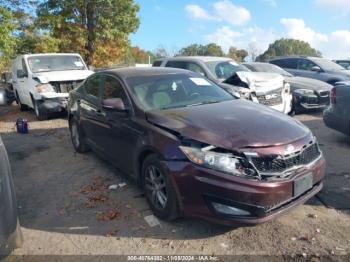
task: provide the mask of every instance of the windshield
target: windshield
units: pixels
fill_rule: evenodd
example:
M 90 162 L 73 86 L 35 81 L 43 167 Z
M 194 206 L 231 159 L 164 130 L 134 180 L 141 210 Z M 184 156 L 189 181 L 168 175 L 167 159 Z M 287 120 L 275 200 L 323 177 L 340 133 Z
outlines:
M 139 105 L 141 105 L 144 110 L 159 109 L 167 109 L 181 107 L 194 106 L 212 103 L 217 103 L 234 99 L 231 95 L 218 86 L 209 81 L 204 78 L 198 77 L 191 77 L 187 75 L 179 74 L 170 75 L 140 76 L 127 78 L 126 82 L 137 101 Z
M 275 65 L 266 63 L 261 63 L 259 64 L 247 64 L 246 66 L 250 69 L 255 72 L 259 72 L 276 73 L 285 76 L 290 77 L 294 76 L 281 68 Z
M 54 55 L 52 56 L 33 56 L 28 58 L 28 63 L 31 70 L 34 73 L 53 71 L 76 70 L 86 70 L 86 68 L 82 60 L 79 56 L 67 55 L 61 56 L 63 55 L 57 56 L 59 55 Z
M 319 65 L 323 70 L 328 70 L 332 71 L 337 70 L 346 70 L 343 67 L 334 62 L 327 59 L 319 58 L 314 58 L 313 61 Z
M 250 71 L 248 68 L 235 62 L 236 61 L 233 60 L 229 61 L 212 61 L 204 63 L 208 66 L 209 69 L 217 79 L 221 79 L 225 80 L 233 75 L 237 72 L 242 71 Z

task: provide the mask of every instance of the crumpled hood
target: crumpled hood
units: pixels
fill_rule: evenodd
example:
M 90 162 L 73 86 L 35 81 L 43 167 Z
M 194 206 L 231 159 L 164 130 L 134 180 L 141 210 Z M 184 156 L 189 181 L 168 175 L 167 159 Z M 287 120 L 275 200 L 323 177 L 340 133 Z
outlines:
M 269 92 L 283 87 L 284 82 L 284 78 L 281 75 L 273 73 L 256 72 L 252 72 L 240 71 L 241 72 L 236 72 L 235 74 L 224 81 L 224 83 L 226 82 L 230 82 L 230 78 L 232 78 L 238 76 L 242 82 L 245 82 L 248 86 L 251 91 L 256 92 L 257 95 L 261 95 L 267 92 Z
M 34 76 L 35 77 L 39 79 L 41 83 L 47 83 L 53 81 L 70 81 L 83 80 L 85 79 L 92 74 L 93 74 L 93 71 L 87 70 L 68 70 L 66 71 L 59 71 L 43 72 L 35 73 Z
M 298 89 L 304 88 L 302 89 L 317 90 L 315 91 L 321 90 L 325 90 L 330 91 L 332 88 L 333 87 L 329 84 L 325 82 L 310 78 L 300 77 L 286 77 L 285 80 L 287 82 L 291 85 L 291 89 L 293 90 Z
M 297 121 L 277 111 L 258 104 L 243 100 L 238 99 L 214 104 L 162 110 L 154 110 L 146 112 L 148 121 L 159 126 L 175 131 L 184 137 L 196 140 L 201 142 L 231 150 L 235 150 L 246 147 L 262 147 L 276 145 L 284 145 L 298 140 L 310 134 L 309 129 Z

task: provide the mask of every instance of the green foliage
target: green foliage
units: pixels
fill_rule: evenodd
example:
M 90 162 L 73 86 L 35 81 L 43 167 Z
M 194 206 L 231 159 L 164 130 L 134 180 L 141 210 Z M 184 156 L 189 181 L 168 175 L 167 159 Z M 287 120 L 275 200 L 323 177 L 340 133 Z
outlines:
M 259 61 L 267 61 L 272 58 L 276 56 L 298 55 L 313 56 L 321 56 L 321 53 L 315 49 L 311 47 L 308 43 L 300 40 L 281 38 L 283 39 L 276 40 L 274 43 L 270 44 L 268 50 L 263 53 L 262 55 L 258 56 L 256 60 Z
M 15 30 L 16 26 L 15 18 L 14 17 L 12 13 L 9 9 L 2 7 L 0 7 L 0 71 L 4 70 L 7 66 L 8 67 L 11 59 L 15 54 L 16 39 L 13 35 L 13 31 Z
M 188 46 L 181 49 L 177 55 L 184 56 L 220 56 L 220 57 L 225 55 L 221 47 L 214 43 L 211 43 L 207 45 L 203 45 L 193 44 Z

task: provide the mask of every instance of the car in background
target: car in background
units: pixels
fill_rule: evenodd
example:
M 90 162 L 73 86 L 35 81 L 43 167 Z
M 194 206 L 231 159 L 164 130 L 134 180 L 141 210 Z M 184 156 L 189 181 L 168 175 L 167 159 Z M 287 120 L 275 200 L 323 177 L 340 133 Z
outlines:
M 123 172 L 132 176 L 144 189 L 146 198 L 154 214 L 163 219 L 172 220 L 180 215 L 204 218 L 212 221 L 230 225 L 262 223 L 272 219 L 303 203 L 320 191 L 323 185 L 322 181 L 325 173 L 325 160 L 316 140 L 310 130 L 298 121 L 268 107 L 241 99 L 236 99 L 213 82 L 201 75 L 190 71 L 172 68 L 156 68 L 128 68 L 104 71 L 92 75 L 79 87 L 70 92 L 69 103 L 69 125 L 73 146 L 77 152 L 82 153 L 92 149 L 101 154 Z
M 311 78 L 326 82 L 334 86 L 336 82 L 350 80 L 350 72 L 345 69 L 341 66 L 330 60 L 323 58 L 318 57 L 296 56 L 287 56 L 285 57 L 277 57 L 270 60 L 268 62 L 274 64 L 284 69 L 293 75 L 296 76 Z
M 65 112 L 67 107 L 68 93 L 94 72 L 89 70 L 82 58 L 79 54 L 69 53 L 49 53 L 47 54 L 32 54 L 20 55 L 12 61 L 12 82 L 17 102 L 21 110 L 25 110 L 29 108 L 33 109 L 38 120 L 44 120 L 48 118 L 50 113 Z
M 331 103 L 329 107 L 324 111 L 323 119 L 325 124 L 329 127 L 343 133 L 343 134 L 350 135 L 350 83 L 342 83 L 334 87 L 331 92 Z
M 19 247 L 22 242 L 22 236 L 19 224 L 18 217 L 16 201 L 15 192 L 12 179 L 12 175 L 9 161 L 7 153 L 4 145 L 0 136 L 0 211 L 0 259 L 5 256 L 10 254 L 13 249 Z
M 329 105 L 330 99 L 329 95 L 332 88 L 332 86 L 327 83 L 314 79 L 302 77 L 296 77 L 279 67 L 273 64 L 258 62 L 252 62 L 248 63 L 244 63 L 242 64 L 251 70 L 251 71 L 256 72 L 263 72 L 276 73 L 282 75 L 287 83 L 289 83 L 292 94 L 293 95 L 292 110 L 294 113 L 298 113 L 313 109 L 323 109 Z
M 343 67 L 344 69 L 349 70 L 350 70 L 350 60 L 333 60 L 333 61 Z
M 11 73 L 7 72 L 3 72 L 1 75 L 0 83 L 0 87 L 1 97 L 4 97 L 6 104 L 10 105 L 11 104 L 15 101 L 15 97 L 13 89 L 12 81 L 12 77 Z
M 280 75 L 272 73 L 260 73 L 252 72 L 244 66 L 229 58 L 219 57 L 192 56 L 194 57 L 176 57 L 157 60 L 153 63 L 153 67 L 168 67 L 186 69 L 201 74 L 215 83 L 236 97 L 251 100 L 256 103 L 259 103 L 270 107 L 286 114 L 288 114 L 291 110 L 292 94 L 291 96 L 289 85 L 285 83 Z

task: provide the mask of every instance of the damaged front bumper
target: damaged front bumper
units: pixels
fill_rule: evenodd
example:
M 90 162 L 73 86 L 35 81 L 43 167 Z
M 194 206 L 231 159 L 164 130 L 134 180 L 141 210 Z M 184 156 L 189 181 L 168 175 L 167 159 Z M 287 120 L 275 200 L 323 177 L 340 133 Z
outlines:
M 224 173 L 200 167 L 189 162 L 181 161 L 167 161 L 163 162 L 164 166 L 169 172 L 176 187 L 180 204 L 180 208 L 186 216 L 202 218 L 213 222 L 232 226 L 241 225 L 252 225 L 266 222 L 275 218 L 301 204 L 307 201 L 321 190 L 323 186 L 322 180 L 325 174 L 325 159 L 321 157 L 311 165 L 301 169 L 294 175 L 285 179 L 274 181 L 262 181 L 223 174 Z M 306 177 L 310 179 L 311 187 L 298 193 L 296 191 L 296 183 Z
M 327 107 L 329 105 L 330 101 L 329 92 L 323 95 L 312 92 L 306 93 L 298 92 L 297 90 L 293 92 L 293 106 L 295 111 L 302 111 L 316 109 L 323 109 Z
M 68 101 L 68 94 L 57 94 L 55 95 L 42 95 L 39 100 L 38 98 L 36 101 L 39 108 L 39 110 L 41 110 L 48 113 L 54 113 L 65 112 L 67 111 Z

